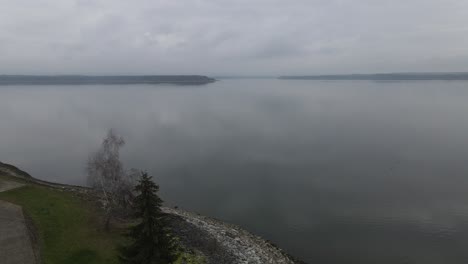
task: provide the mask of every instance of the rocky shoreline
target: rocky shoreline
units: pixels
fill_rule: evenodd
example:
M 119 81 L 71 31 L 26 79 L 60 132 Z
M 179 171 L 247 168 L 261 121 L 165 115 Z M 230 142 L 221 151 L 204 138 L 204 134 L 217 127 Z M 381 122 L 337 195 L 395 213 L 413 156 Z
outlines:
M 193 241 L 193 239 L 185 239 L 189 241 L 183 241 L 186 247 L 193 248 L 193 242 L 206 257 L 209 263 L 220 263 L 261 264 L 283 264 L 306 263 L 295 259 L 282 250 L 259 236 L 254 235 L 238 226 L 231 224 L 209 217 L 178 209 L 168 208 L 167 207 L 162 210 L 173 218 L 175 217 L 185 221 L 184 228 L 180 228 L 176 226 L 172 228 L 178 237 L 184 237 L 188 234 L 179 231 L 182 230 L 191 233 L 196 229 L 196 233 L 201 233 L 204 241 Z M 169 221 L 173 223 L 177 221 Z
M 238 226 L 231 224 L 209 217 L 179 209 L 163 207 L 163 212 L 167 214 L 169 220 L 168 222 L 173 232 L 181 241 L 185 248 L 205 256 L 208 263 L 219 264 L 302 264 L 305 262 L 296 259 L 266 240 L 247 231 Z M 39 180 L 34 178 L 27 173 L 11 165 L 5 164 L 0 162 L 0 173 L 6 174 L 15 177 L 34 183 L 75 193 L 85 198 L 89 198 L 96 195 L 92 189 L 85 187 L 60 184 Z

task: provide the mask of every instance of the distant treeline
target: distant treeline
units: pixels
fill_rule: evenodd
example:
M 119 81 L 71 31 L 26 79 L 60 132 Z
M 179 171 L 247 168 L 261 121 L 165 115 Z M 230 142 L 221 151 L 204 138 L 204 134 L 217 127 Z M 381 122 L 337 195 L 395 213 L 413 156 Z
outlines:
M 382 81 L 415 80 L 468 80 L 468 73 L 383 73 L 381 74 L 357 74 L 335 75 L 322 75 L 300 76 L 282 76 L 278 79 L 286 79 L 309 80 L 369 80 Z
M 95 76 L 73 75 L 41 76 L 27 75 L 0 75 L 0 85 L 81 85 L 104 84 L 108 85 L 125 84 L 172 84 L 189 85 L 206 84 L 214 82 L 216 80 L 207 76 L 193 75 L 152 75 L 130 76 Z

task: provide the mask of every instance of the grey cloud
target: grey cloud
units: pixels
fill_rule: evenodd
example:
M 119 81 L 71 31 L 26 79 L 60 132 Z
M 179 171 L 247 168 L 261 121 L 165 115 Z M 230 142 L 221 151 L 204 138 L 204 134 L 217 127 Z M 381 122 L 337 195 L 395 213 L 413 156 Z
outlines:
M 185 73 L 202 74 L 298 74 L 391 71 L 468 71 L 468 64 L 464 58 L 468 55 L 467 47 L 468 2 L 451 0 L 443 1 L 430 0 L 386 1 L 356 0 L 315 1 L 305 0 L 286 1 L 278 0 L 180 0 L 176 1 L 162 0 L 155 1 L 149 0 L 128 1 L 120 0 L 22 0 L 14 1 L 0 0 L 0 55 L 2 59 L 0 73 L 11 74 L 15 73 L 34 74 L 48 73 L 117 74 L 136 74 L 140 73 L 169 74 Z

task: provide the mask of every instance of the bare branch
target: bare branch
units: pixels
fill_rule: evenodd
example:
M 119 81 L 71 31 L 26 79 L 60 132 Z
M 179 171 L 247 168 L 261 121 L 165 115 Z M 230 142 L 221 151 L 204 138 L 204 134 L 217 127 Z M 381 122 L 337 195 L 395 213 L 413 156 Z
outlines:
M 129 204 L 133 195 L 132 191 L 134 184 L 133 178 L 136 172 L 134 172 L 127 174 L 121 161 L 120 160 L 120 149 L 126 144 L 123 138 L 115 133 L 114 130 L 110 129 L 103 141 L 100 148 L 89 158 L 87 163 L 88 183 L 90 186 L 102 192 L 103 197 L 105 200 L 105 208 L 107 213 L 106 226 L 107 229 L 112 214 L 119 209 L 128 207 Z

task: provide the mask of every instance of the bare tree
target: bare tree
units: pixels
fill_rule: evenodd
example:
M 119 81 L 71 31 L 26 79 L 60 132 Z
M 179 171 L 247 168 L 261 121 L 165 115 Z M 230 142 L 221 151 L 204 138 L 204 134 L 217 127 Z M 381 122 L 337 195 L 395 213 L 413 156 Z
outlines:
M 109 229 L 111 217 L 121 209 L 128 207 L 129 203 L 132 199 L 133 195 L 132 193 L 133 185 L 131 178 L 133 173 L 127 175 L 120 159 L 120 149 L 126 144 L 123 138 L 115 133 L 111 128 L 104 139 L 99 150 L 90 157 L 87 164 L 88 180 L 88 184 L 92 187 L 101 192 L 104 200 L 104 207 L 106 212 L 105 223 L 105 228 Z

